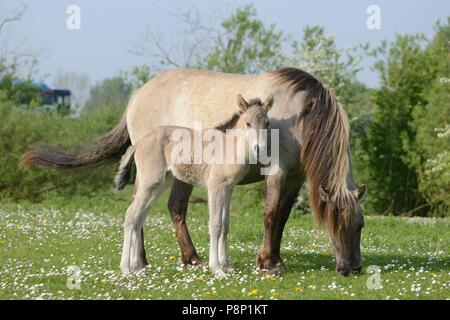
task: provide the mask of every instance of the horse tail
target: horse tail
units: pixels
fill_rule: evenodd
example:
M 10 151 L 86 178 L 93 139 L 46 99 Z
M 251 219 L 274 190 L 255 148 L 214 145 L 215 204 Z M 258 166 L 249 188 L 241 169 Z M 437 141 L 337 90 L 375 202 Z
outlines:
M 126 121 L 126 111 L 125 113 L 117 126 L 93 143 L 77 154 L 71 153 L 51 145 L 37 145 L 33 146 L 22 155 L 21 159 L 21 163 L 27 165 L 36 165 L 44 167 L 62 169 L 73 168 L 90 165 L 109 160 L 112 161 L 120 159 L 120 157 L 127 149 L 131 142 Z
M 114 180 L 115 185 L 117 190 L 122 190 L 131 178 L 131 172 L 132 162 L 133 156 L 136 150 L 135 146 L 132 145 L 128 147 L 128 148 L 123 156 L 122 156 L 118 172 L 116 174 Z

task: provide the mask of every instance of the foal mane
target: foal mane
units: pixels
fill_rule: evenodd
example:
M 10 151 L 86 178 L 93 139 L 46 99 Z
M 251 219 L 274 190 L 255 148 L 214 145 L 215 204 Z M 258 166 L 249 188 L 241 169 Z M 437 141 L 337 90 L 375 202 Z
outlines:
M 312 75 L 302 70 L 294 68 L 284 68 L 273 71 L 278 83 L 288 85 L 292 99 L 298 92 L 305 92 L 304 108 L 298 116 L 296 129 L 302 120 L 302 130 L 301 163 L 306 175 L 309 187 L 309 200 L 316 223 L 321 226 L 325 225 L 331 233 L 336 232 L 339 227 L 347 224 L 354 214 L 347 214 L 353 210 L 340 210 L 347 206 L 352 205 L 354 201 L 347 188 L 347 178 L 350 172 L 351 160 L 349 156 L 349 125 L 347 115 L 338 102 L 334 94 Z M 320 185 L 329 191 L 330 198 L 327 203 L 322 201 L 319 193 Z M 327 207 L 328 202 L 333 202 L 334 206 Z
M 215 129 L 220 130 L 218 131 L 226 132 L 227 129 L 233 129 L 237 123 L 240 118 L 242 114 L 241 112 L 235 112 L 232 117 L 226 121 L 215 127 Z M 249 107 L 256 106 L 262 106 L 263 102 L 258 98 L 254 98 L 248 101 Z

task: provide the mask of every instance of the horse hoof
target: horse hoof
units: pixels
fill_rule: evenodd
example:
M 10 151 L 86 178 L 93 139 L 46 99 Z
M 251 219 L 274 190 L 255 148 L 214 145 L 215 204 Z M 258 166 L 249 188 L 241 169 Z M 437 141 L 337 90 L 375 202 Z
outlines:
M 269 258 L 262 258 L 259 254 L 256 260 L 257 269 L 258 268 L 262 270 L 265 271 L 266 275 L 277 275 L 281 273 L 287 269 L 285 265 L 281 259 L 280 259 L 275 262 L 271 261 L 273 260 Z
M 214 274 L 217 278 L 223 278 L 227 276 L 227 275 L 223 269 L 219 266 L 210 266 L 210 269 Z
M 203 263 L 199 258 L 197 255 L 193 255 L 189 257 L 182 256 L 181 259 L 184 265 L 202 266 L 203 264 Z
M 125 276 L 129 276 L 131 273 L 129 267 L 130 266 L 120 266 L 120 268 L 122 272 L 123 275 Z
M 226 273 L 230 274 L 233 273 L 234 269 L 233 269 L 232 265 L 222 265 L 222 268 L 225 272 Z

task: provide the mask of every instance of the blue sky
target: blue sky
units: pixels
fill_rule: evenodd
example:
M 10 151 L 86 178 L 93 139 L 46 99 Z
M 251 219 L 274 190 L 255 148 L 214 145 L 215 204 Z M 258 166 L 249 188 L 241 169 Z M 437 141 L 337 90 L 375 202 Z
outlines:
M 212 12 L 221 12 L 225 17 L 235 8 L 252 2 L 259 17 L 269 24 L 275 23 L 277 27 L 297 39 L 301 38 L 303 26 L 310 24 L 317 24 L 323 26 L 327 33 L 335 35 L 338 46 L 350 46 L 365 42 L 376 45 L 383 39 L 391 40 L 398 34 L 421 32 L 431 36 L 433 32 L 433 26 L 438 19 L 445 20 L 450 14 L 450 0 L 409 1 L 401 0 L 393 1 L 357 0 L 328 1 L 324 0 L 304 1 L 284 0 L 272 1 L 195 1 L 189 0 L 147 1 L 130 0 L 124 1 L 88 0 L 55 1 L 47 0 L 31 1 L 1 0 L 0 5 L 0 19 L 13 9 L 24 3 L 29 6 L 21 22 L 11 24 L 7 31 L 11 34 L 13 39 L 26 39 L 26 46 L 44 54 L 39 67 L 41 75 L 48 74 L 47 79 L 51 80 L 57 70 L 81 72 L 87 74 L 92 82 L 114 75 L 121 70 L 129 70 L 132 66 L 153 63 L 147 59 L 133 55 L 128 51 L 137 40 L 138 36 L 147 26 L 152 29 L 166 31 L 173 37 L 172 41 L 177 41 L 177 34 L 171 33 L 179 23 L 168 11 L 186 10 L 195 5 L 204 17 L 211 17 Z M 67 30 L 66 25 L 66 8 L 72 4 L 78 5 L 81 10 L 81 30 Z M 381 8 L 381 30 L 369 30 L 366 26 L 367 17 L 366 8 L 373 3 Z M 360 79 L 367 84 L 372 86 L 377 84 L 377 75 L 369 69 L 370 61 L 366 61 Z

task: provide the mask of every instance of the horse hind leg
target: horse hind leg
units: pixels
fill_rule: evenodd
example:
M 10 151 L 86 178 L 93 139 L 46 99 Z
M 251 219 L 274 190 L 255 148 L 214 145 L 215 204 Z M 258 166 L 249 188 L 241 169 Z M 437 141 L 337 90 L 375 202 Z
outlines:
M 128 209 L 125 219 L 124 226 L 124 243 L 120 267 L 125 274 L 139 271 L 145 266 L 142 264 L 140 247 L 138 244 L 142 239 L 140 237 L 144 223 L 150 208 L 158 198 L 164 183 L 163 178 L 161 180 L 153 183 L 140 185 L 136 194 L 133 202 Z
M 148 261 L 147 261 L 145 248 L 144 241 L 144 229 L 142 226 L 141 233 L 139 240 L 140 254 L 140 262 L 143 267 L 145 267 L 148 265 Z M 135 183 L 133 190 L 133 193 L 131 198 L 131 202 L 133 202 L 137 191 L 139 182 L 138 183 L 138 179 L 136 176 Z
M 222 217 L 224 200 L 225 196 L 223 191 L 221 187 L 214 186 L 213 188 L 208 187 L 209 216 L 209 229 L 210 239 L 209 262 L 209 268 L 216 276 L 220 277 L 224 277 L 226 274 L 222 268 L 219 261 L 219 242 L 220 236 L 222 232 Z
M 173 181 L 172 187 L 167 205 L 172 221 L 181 253 L 181 259 L 184 264 L 200 265 L 201 261 L 198 256 L 195 248 L 190 236 L 186 222 L 186 216 L 188 208 L 188 201 L 193 189 L 192 185 L 183 182 L 175 178 Z

